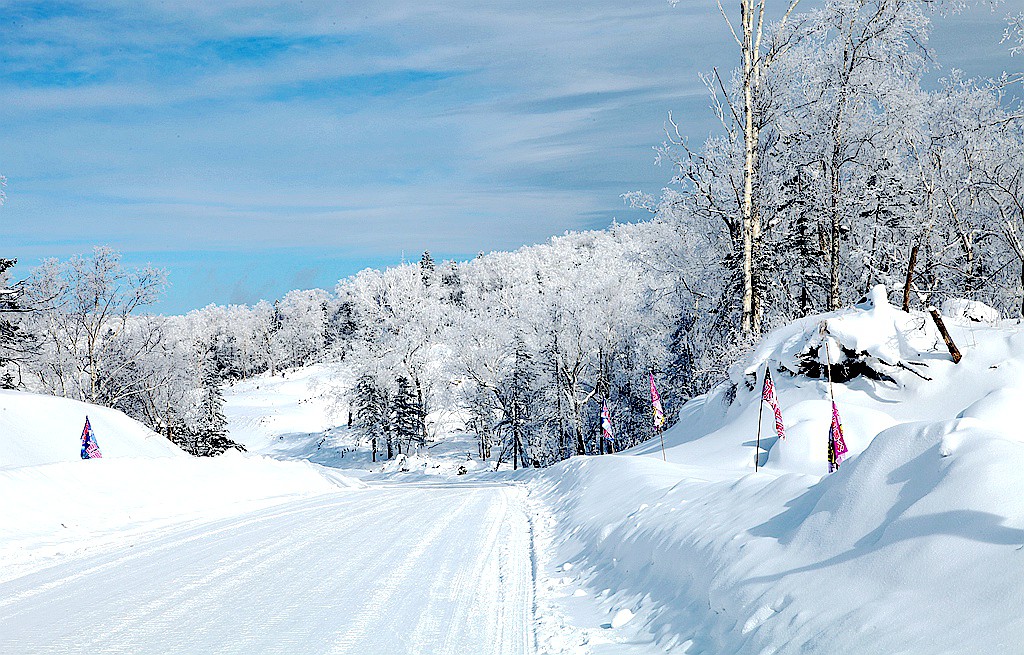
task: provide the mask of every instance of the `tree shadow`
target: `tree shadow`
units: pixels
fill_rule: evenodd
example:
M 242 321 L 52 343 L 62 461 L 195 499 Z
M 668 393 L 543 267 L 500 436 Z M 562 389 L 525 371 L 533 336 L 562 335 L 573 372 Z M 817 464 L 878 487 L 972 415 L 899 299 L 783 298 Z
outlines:
M 972 510 L 954 510 L 926 515 L 901 519 L 876 531 L 885 531 L 885 541 L 876 540 L 869 543 L 869 535 L 857 542 L 853 548 L 821 561 L 777 573 L 747 579 L 743 584 L 756 584 L 776 582 L 792 575 L 823 569 L 848 562 L 876 551 L 886 546 L 913 539 L 942 535 L 958 537 L 968 540 L 996 545 L 1024 545 L 1024 530 L 1004 526 L 1005 518 L 991 513 Z
M 1024 530 L 1003 526 L 1006 518 L 995 514 L 974 510 L 953 510 L 921 516 L 903 517 L 905 513 L 933 490 L 943 474 L 938 465 L 941 460 L 940 445 L 936 443 L 917 456 L 890 472 L 886 479 L 887 485 L 902 484 L 895 501 L 877 527 L 856 541 L 852 548 L 822 561 L 775 574 L 749 579 L 748 584 L 776 581 L 789 575 L 826 568 L 858 558 L 892 544 L 913 539 L 944 535 L 997 545 L 1024 545 Z M 819 503 L 842 479 L 830 476 L 788 504 L 785 511 L 749 531 L 753 536 L 776 538 L 782 545 L 790 542 L 797 527 L 815 513 Z
M 758 467 L 762 467 L 767 463 L 771 450 L 780 439 L 776 434 L 775 436 L 762 436 L 760 440 L 761 449 L 757 454 L 757 461 Z M 754 449 L 757 445 L 757 439 L 751 439 L 741 445 Z

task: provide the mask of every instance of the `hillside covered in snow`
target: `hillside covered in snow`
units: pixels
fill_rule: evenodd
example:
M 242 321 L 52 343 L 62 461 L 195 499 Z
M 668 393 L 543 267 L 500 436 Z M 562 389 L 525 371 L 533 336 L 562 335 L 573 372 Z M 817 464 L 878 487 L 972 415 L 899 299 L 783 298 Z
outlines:
M 687 653 L 1021 653 L 1024 538 L 1024 433 L 1020 428 L 1024 381 L 1024 327 L 1017 321 L 979 321 L 954 303 L 944 321 L 964 357 L 955 365 L 929 316 L 922 312 L 905 313 L 891 306 L 879 288 L 860 306 L 799 321 L 769 335 L 748 359 L 734 367 L 729 381 L 685 406 L 679 423 L 665 435 L 667 464 L 656 439 L 621 455 L 574 459 L 545 470 L 533 487 L 554 510 L 562 538 L 557 559 L 571 564 L 556 577 L 555 592 L 579 606 L 578 596 L 596 591 L 607 616 L 636 615 L 618 638 L 623 642 L 649 641 L 657 649 Z M 765 407 L 760 471 L 754 473 L 754 450 L 764 367 L 771 367 L 786 423 L 785 440 L 776 439 L 770 408 Z M 832 416 L 826 372 L 826 340 L 831 350 L 835 393 L 850 454 L 837 472 L 828 475 L 827 442 Z M 583 631 L 578 642 L 594 637 Z
M 13 391 L 0 391 L 0 516 L 4 516 L 0 552 L 6 564 L 0 577 L 5 579 L 70 553 L 94 551 L 126 538 L 185 521 L 208 520 L 316 494 L 332 493 L 340 488 L 362 486 L 357 481 L 308 463 L 283 462 L 260 456 L 246 456 L 235 452 L 216 458 L 194 458 L 138 422 L 117 411 L 72 400 Z M 100 459 L 83 460 L 80 455 L 81 435 L 87 415 L 102 454 Z
M 496 467 L 498 453 L 481 462 L 474 438 L 459 425 L 437 442 L 387 461 L 373 461 L 365 435 L 348 427 L 346 407 L 337 404 L 338 367 L 316 366 L 239 381 L 225 395 L 231 437 L 257 453 L 193 459 L 124 415 L 80 403 L 14 392 L 0 393 L 8 456 L 0 473 L 0 509 L 15 530 L 5 534 L 0 549 L 11 565 L 4 579 L 165 534 L 152 548 L 163 554 L 185 524 L 190 532 L 180 551 L 190 557 L 219 530 L 240 531 L 252 520 L 270 535 L 257 545 L 274 580 L 279 573 L 270 562 L 289 556 L 272 545 L 300 531 L 309 565 L 303 577 L 320 581 L 319 565 L 347 572 L 330 602 L 417 621 L 415 630 L 397 633 L 424 644 L 440 624 L 420 612 L 450 612 L 468 621 L 469 598 L 488 596 L 478 610 L 492 622 L 479 627 L 497 652 L 601 653 L 1019 653 L 1022 645 L 1024 578 L 1019 572 L 1024 544 L 1024 441 L 1017 416 L 1024 394 L 1024 326 L 973 303 L 948 302 L 941 318 L 964 357 L 955 364 L 929 313 L 899 311 L 879 287 L 853 307 L 796 321 L 769 334 L 713 390 L 686 403 L 675 426 L 657 438 L 615 455 L 579 456 L 543 469 Z M 828 473 L 827 447 L 834 395 L 849 451 L 837 472 Z M 778 439 L 771 409 L 759 413 L 765 369 L 771 370 L 785 425 L 785 439 Z M 82 412 L 88 412 L 105 459 L 80 461 L 77 450 Z M 413 568 L 392 566 L 369 554 L 391 552 L 376 538 L 381 524 Z M 368 643 L 376 633 L 342 622 L 337 643 Z M 504 619 L 533 628 L 508 640 L 498 637 Z M 251 577 L 249 584 L 265 611 L 274 596 Z M 362 576 L 356 551 L 373 563 L 381 582 Z M 316 596 L 305 595 L 314 616 L 330 616 Z M 295 622 L 305 642 L 316 643 L 315 627 Z M 450 624 L 452 639 L 468 638 L 468 625 Z M 227 552 L 250 539 L 247 532 L 224 542 Z M 477 588 L 466 580 L 482 571 L 488 581 Z M 399 528 L 410 520 L 423 540 Z M 467 518 L 459 508 L 474 504 L 480 511 Z M 337 554 L 320 541 L 348 544 Z M 220 566 L 232 568 L 235 555 L 223 555 Z

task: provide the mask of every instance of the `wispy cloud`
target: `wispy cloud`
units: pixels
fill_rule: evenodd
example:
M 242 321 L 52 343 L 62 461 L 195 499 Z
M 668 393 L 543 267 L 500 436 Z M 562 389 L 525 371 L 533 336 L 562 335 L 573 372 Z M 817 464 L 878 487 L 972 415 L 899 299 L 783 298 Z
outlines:
M 663 1 L 592 0 L 584 5 L 531 0 L 499 4 L 454 0 L 439 3 L 381 0 L 375 2 L 210 0 L 179 1 L 0 2 L 0 104 L 4 121 L 0 136 L 0 170 L 9 178 L 9 204 L 0 211 L 3 244 L 22 259 L 81 252 L 82 244 L 107 243 L 169 265 L 177 281 L 165 306 L 170 310 L 287 290 L 296 280 L 327 284 L 370 263 L 385 263 L 424 249 L 449 257 L 537 242 L 567 229 L 599 227 L 613 218 L 638 218 L 618 200 L 624 190 L 661 188 L 672 172 L 654 167 L 651 145 L 660 141 L 669 109 L 698 140 L 713 128 L 698 72 L 735 60 L 713 0 L 693 0 L 673 8 Z M 999 19 L 971 26 L 981 42 L 994 42 L 979 67 L 998 67 Z M 978 48 L 953 53 L 963 63 L 979 61 Z M 260 264 L 275 247 L 272 273 Z M 215 267 L 216 286 L 201 281 Z

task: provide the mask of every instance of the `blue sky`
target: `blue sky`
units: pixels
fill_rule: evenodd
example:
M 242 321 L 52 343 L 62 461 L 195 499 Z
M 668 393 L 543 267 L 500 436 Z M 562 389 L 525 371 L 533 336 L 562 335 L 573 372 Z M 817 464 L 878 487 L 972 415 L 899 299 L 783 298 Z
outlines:
M 683 0 L 673 8 L 664 0 L 521 1 L 252 2 L 243 0 L 92 2 L 0 2 L 0 172 L 8 177 L 8 202 L 0 211 L 0 255 L 20 258 L 22 274 L 41 259 L 87 252 L 95 243 L 117 247 L 131 264 L 153 263 L 169 270 L 172 286 L 157 310 L 177 313 L 207 304 L 275 299 L 293 287 L 326 287 L 366 266 L 386 266 L 430 250 L 438 260 L 537 243 L 566 230 L 606 227 L 612 220 L 639 221 L 646 216 L 624 207 L 619 195 L 632 190 L 659 191 L 672 173 L 654 165 L 652 146 L 661 141 L 667 111 L 698 141 L 713 128 L 698 72 L 733 64 L 724 25 L 711 0 Z M 1000 9 L 938 19 L 932 43 L 939 61 L 976 75 L 1023 67 L 999 43 L 1004 15 L 1024 0 L 1011 0 Z

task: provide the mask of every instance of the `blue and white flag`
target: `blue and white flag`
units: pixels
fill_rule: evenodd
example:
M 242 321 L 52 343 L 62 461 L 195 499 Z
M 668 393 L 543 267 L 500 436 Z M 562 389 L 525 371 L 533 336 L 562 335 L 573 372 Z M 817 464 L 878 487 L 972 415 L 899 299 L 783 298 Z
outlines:
M 81 459 L 87 459 L 102 458 L 102 455 L 91 427 L 88 417 L 87 416 L 81 438 Z

